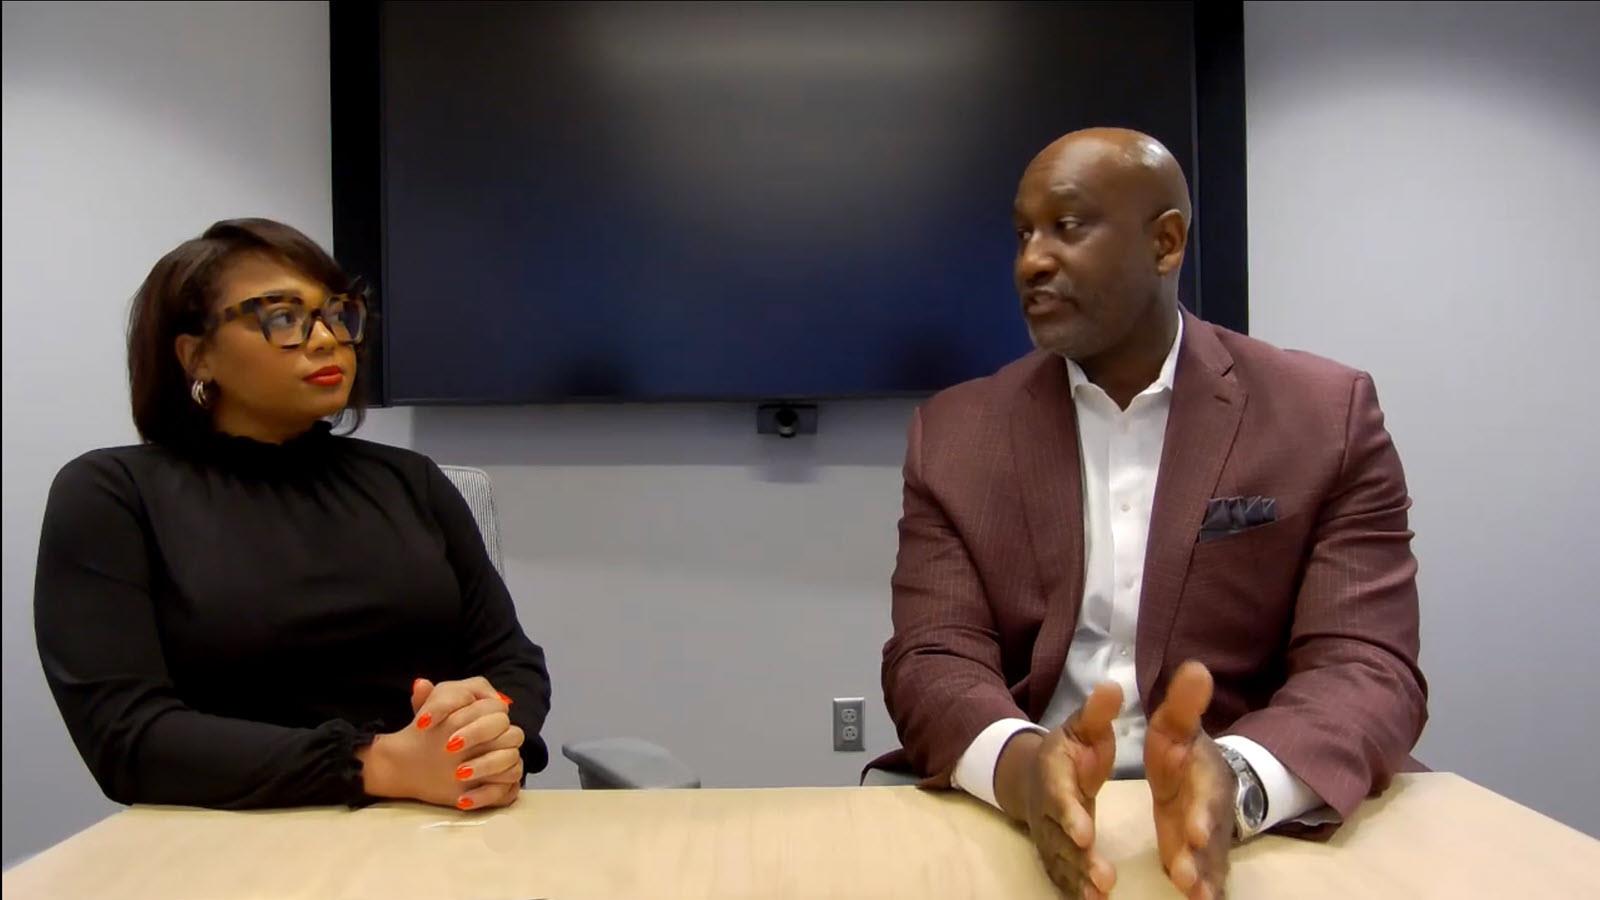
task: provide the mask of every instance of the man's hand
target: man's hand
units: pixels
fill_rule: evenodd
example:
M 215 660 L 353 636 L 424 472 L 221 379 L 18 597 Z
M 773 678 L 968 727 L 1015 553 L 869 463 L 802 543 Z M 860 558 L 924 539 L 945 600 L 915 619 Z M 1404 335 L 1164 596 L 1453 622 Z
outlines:
M 1066 897 L 1103 900 L 1115 884 L 1115 869 L 1094 850 L 1094 798 L 1111 773 L 1115 758 L 1115 740 L 1111 725 L 1123 705 L 1121 688 L 1109 683 L 1096 686 L 1084 706 L 1060 728 L 1043 736 L 1030 732 L 1018 734 L 1007 744 L 997 764 L 995 782 L 997 799 L 1008 814 L 1026 824 L 1048 875 Z
M 1234 826 L 1235 776 L 1216 745 L 1200 728 L 1200 720 L 1212 697 L 1213 681 L 1205 665 L 1189 660 L 1177 670 L 1160 707 L 1150 717 L 1145 746 L 1146 775 L 1152 792 L 1159 856 L 1171 882 L 1190 900 L 1219 900 L 1223 899 Z

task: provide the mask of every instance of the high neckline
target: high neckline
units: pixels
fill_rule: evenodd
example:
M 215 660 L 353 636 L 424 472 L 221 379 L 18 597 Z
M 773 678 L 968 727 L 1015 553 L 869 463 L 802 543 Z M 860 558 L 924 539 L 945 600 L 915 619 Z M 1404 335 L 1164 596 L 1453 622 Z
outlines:
M 211 430 L 198 442 L 196 448 L 203 457 L 213 462 L 244 467 L 301 465 L 324 457 L 332 445 L 331 422 L 319 421 L 310 428 L 281 444 L 262 441 L 248 437 Z

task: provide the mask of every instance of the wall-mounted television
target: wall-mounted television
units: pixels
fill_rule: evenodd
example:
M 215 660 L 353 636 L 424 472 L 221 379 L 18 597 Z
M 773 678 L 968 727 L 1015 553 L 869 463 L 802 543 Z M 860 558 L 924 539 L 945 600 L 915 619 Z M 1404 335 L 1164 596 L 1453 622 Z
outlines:
M 1010 275 L 1015 240 L 1009 216 L 1017 178 L 1030 157 L 1058 134 L 1091 124 L 1120 124 L 1157 135 L 1185 165 L 1197 195 L 1197 227 L 1180 289 L 1185 302 L 1208 318 L 1244 328 L 1243 105 L 1238 4 L 1140 3 L 335 3 L 332 12 L 335 254 L 377 285 L 379 401 L 397 404 L 510 404 L 576 401 L 769 400 L 924 394 L 992 371 L 1029 349 Z

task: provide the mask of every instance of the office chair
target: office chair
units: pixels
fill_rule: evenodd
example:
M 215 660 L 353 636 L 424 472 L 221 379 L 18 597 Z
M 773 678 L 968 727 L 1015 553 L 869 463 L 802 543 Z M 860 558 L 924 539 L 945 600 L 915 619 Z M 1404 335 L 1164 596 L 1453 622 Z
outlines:
M 607 737 L 563 743 L 562 754 L 578 766 L 581 786 L 585 789 L 699 788 L 701 783 L 695 773 L 664 748 L 645 740 L 631 737 Z M 504 574 L 498 523 L 491 483 L 486 472 L 477 468 L 443 465 L 441 469 L 465 500 L 482 535 L 489 557 L 497 572 Z

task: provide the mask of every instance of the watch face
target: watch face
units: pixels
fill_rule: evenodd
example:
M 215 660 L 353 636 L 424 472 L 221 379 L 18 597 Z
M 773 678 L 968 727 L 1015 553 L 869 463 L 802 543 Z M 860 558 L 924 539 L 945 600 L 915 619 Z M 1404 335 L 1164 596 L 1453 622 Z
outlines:
M 1265 800 L 1264 793 L 1260 787 L 1252 784 L 1247 786 L 1241 796 L 1241 811 L 1246 821 L 1253 827 L 1264 819 L 1265 811 Z

